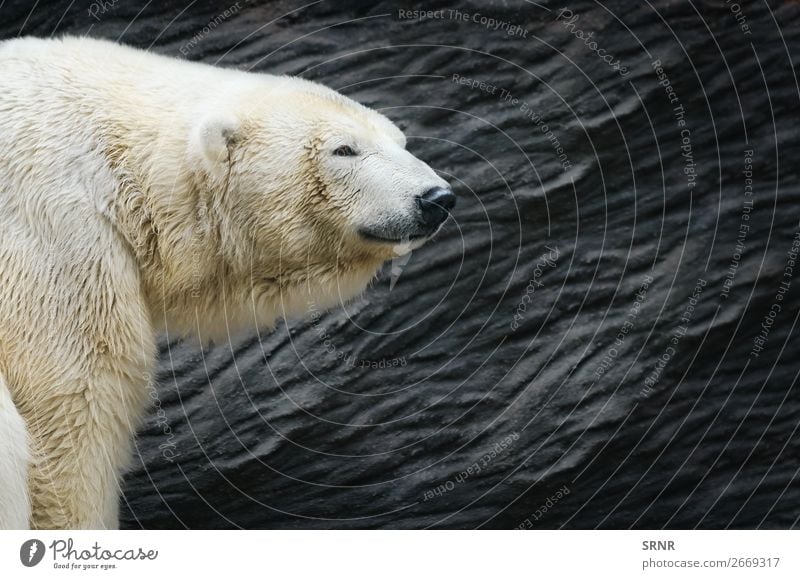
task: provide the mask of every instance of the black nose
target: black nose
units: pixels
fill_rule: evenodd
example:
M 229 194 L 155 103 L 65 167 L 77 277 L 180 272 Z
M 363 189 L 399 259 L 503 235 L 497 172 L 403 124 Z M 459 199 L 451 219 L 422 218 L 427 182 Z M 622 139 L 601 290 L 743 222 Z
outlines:
M 426 225 L 437 226 L 444 222 L 447 218 L 450 210 L 455 206 L 456 198 L 452 191 L 448 188 L 436 187 L 427 191 L 421 196 L 417 198 L 417 203 L 422 215 L 422 219 Z

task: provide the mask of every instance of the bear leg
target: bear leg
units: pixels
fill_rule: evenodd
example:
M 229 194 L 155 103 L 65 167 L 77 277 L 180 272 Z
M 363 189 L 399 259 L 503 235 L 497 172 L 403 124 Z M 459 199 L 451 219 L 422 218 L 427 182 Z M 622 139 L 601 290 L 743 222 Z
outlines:
M 49 401 L 37 420 L 30 421 L 30 430 L 33 441 L 33 454 L 30 479 L 30 491 L 32 506 L 31 527 L 47 529 L 114 529 L 118 527 L 118 517 L 121 473 L 130 460 L 132 438 L 144 407 L 145 389 L 142 383 L 107 374 L 105 380 L 76 384 Z
M 28 492 L 29 441 L 26 426 L 13 401 L 2 375 L 0 375 L 0 529 L 25 529 L 29 528 L 30 512 L 30 504 Z

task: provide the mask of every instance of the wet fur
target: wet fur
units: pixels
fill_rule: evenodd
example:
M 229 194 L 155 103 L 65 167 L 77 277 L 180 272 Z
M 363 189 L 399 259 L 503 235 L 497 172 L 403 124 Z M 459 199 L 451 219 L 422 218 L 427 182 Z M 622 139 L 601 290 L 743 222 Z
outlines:
M 24 526 L 30 503 L 30 526 L 40 528 L 115 528 L 120 478 L 130 455 L 131 438 L 146 411 L 146 386 L 153 368 L 158 332 L 222 339 L 244 328 L 273 325 L 278 318 L 300 315 L 313 302 L 317 308 L 330 307 L 363 291 L 383 261 L 393 256 L 393 248 L 361 244 L 345 223 L 371 210 L 363 201 L 357 210 L 347 195 L 332 195 L 332 180 L 319 171 L 321 134 L 327 119 L 345 118 L 370 134 L 391 135 L 393 151 L 404 145 L 403 135 L 386 118 L 325 88 L 306 81 L 244 73 L 178 61 L 100 41 L 70 38 L 58 40 L 19 39 L 0 44 L 0 315 L 0 527 Z M 274 158 L 276 149 L 286 151 L 286 158 Z M 423 174 L 409 164 L 408 175 Z M 27 475 L 27 493 L 18 487 Z M 253 160 L 258 150 L 273 152 Z

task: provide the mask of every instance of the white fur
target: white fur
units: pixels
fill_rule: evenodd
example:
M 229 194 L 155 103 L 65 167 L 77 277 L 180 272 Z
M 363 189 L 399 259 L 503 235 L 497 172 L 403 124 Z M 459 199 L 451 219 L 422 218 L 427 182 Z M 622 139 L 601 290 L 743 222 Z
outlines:
M 30 515 L 30 505 L 27 486 L 27 476 L 29 461 L 29 452 L 26 427 L 24 421 L 17 411 L 2 377 L 0 375 L 0 529 L 27 529 Z
M 312 301 L 317 309 L 335 305 L 363 291 L 383 261 L 395 257 L 395 246 L 417 228 L 415 197 L 431 187 L 447 185 L 430 168 L 405 150 L 405 137 L 387 118 L 322 86 L 304 80 L 245 73 L 175 60 L 105 42 L 74 38 L 43 40 L 27 38 L 0 43 L 0 372 L 6 384 L 0 390 L 0 526 L 24 526 L 28 503 L 20 478 L 27 465 L 32 527 L 42 528 L 116 527 L 120 475 L 129 459 L 131 438 L 146 409 L 146 385 L 154 362 L 156 335 L 165 329 L 207 339 L 304 313 Z M 358 150 L 358 155 L 334 155 L 343 144 Z M 367 228 L 380 233 L 378 242 L 362 233 Z M 425 239 L 417 239 L 400 250 L 418 246 Z M 27 424 L 30 458 L 22 423 Z

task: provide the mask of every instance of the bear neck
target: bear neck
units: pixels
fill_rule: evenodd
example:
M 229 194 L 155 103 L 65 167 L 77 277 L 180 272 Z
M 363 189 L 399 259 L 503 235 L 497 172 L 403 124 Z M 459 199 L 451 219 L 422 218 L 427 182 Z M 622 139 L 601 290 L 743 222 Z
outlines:
M 311 309 L 317 311 L 337 306 L 361 293 L 375 276 L 387 256 L 366 252 L 343 253 L 334 239 L 315 239 L 313 253 L 304 250 L 308 245 L 287 238 L 285 233 L 297 229 L 295 223 L 282 223 L 275 217 L 267 228 L 276 233 L 274 238 L 256 242 L 248 233 L 256 228 L 235 221 L 225 195 L 212 192 L 226 190 L 228 185 L 190 167 L 184 152 L 187 127 L 163 127 L 163 118 L 154 118 L 152 124 L 141 118 L 131 126 L 113 126 L 108 131 L 106 156 L 116 177 L 116 191 L 111 205 L 113 221 L 134 255 L 140 271 L 142 289 L 157 330 L 199 337 L 201 341 L 223 339 L 246 328 L 271 327 L 281 318 L 293 318 L 305 315 Z M 297 247 L 294 257 L 278 248 Z
M 266 245 L 274 251 L 256 250 L 258 244 L 246 233 L 248 227 L 231 222 L 223 203 L 216 202 L 207 191 L 217 185 L 181 169 L 184 181 L 175 178 L 152 181 L 135 177 L 125 170 L 126 177 L 121 179 L 116 204 L 116 223 L 132 251 L 139 267 L 143 292 L 157 330 L 197 338 L 202 342 L 224 340 L 241 331 L 273 327 L 280 318 L 292 319 L 317 311 L 335 307 L 360 294 L 374 277 L 383 262 L 381 257 L 370 254 L 341 255 L 332 242 L 321 241 L 315 245 L 328 250 L 317 252 L 311 259 L 306 252 L 296 259 L 273 249 L 288 246 L 287 240 L 278 236 Z M 291 224 L 274 223 L 274 231 L 289 231 Z M 175 186 L 165 187 L 161 183 L 172 180 Z

